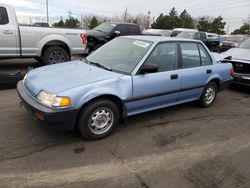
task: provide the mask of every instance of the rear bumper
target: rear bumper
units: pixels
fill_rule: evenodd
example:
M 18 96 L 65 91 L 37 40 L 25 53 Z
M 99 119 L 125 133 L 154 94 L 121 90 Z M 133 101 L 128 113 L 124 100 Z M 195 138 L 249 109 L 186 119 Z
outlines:
M 38 122 L 40 124 L 49 128 L 55 129 L 66 130 L 73 130 L 75 127 L 76 122 L 78 113 L 78 109 L 66 109 L 68 110 L 62 109 L 52 109 L 44 106 L 35 100 L 25 89 L 23 83 L 23 81 L 19 81 L 17 85 L 17 91 L 20 98 L 27 110 L 30 111 L 33 116 Z
M 220 82 L 220 86 L 219 91 L 222 91 L 226 89 L 232 84 L 233 80 L 225 80 L 227 81 L 222 81 Z
M 233 83 L 247 86 L 250 86 L 250 74 L 243 74 L 235 73 L 234 76 Z

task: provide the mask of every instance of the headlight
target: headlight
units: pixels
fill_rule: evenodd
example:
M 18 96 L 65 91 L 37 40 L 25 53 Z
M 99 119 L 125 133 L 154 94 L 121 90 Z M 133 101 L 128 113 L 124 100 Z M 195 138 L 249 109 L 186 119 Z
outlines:
M 71 101 L 69 97 L 63 97 L 57 96 L 53 94 L 43 91 L 41 91 L 37 96 L 37 98 L 40 102 L 46 106 L 51 107 L 70 107 L 71 105 Z

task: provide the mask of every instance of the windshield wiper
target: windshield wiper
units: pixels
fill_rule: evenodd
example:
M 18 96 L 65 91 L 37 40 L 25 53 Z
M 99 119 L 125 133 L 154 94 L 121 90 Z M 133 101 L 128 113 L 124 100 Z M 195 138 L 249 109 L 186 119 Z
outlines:
M 94 65 L 107 70 L 112 71 L 112 69 L 105 66 L 101 64 L 94 62 L 92 62 L 90 61 L 85 58 L 83 58 L 83 59 L 86 63 Z
M 105 66 L 101 64 L 94 62 L 90 62 L 90 64 L 92 64 L 104 69 L 111 71 L 112 71 L 112 69 Z

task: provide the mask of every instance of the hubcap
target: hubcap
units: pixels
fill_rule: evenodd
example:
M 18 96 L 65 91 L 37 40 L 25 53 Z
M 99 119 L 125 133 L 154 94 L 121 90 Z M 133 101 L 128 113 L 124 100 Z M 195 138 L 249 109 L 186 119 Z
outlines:
M 97 110 L 96 110 L 91 116 L 89 120 L 89 127 L 91 131 L 95 134 L 99 134 L 98 135 L 106 133 L 112 126 L 113 125 L 114 117 L 113 112 L 108 108 L 101 108 Z
M 213 86 L 209 86 L 211 87 L 208 87 L 205 93 L 205 102 L 208 104 L 212 103 L 215 97 L 215 88 Z
M 54 51 L 50 53 L 49 58 L 49 63 L 52 64 L 60 63 L 65 61 L 65 57 L 63 53 L 62 52 L 57 50 L 58 51 Z

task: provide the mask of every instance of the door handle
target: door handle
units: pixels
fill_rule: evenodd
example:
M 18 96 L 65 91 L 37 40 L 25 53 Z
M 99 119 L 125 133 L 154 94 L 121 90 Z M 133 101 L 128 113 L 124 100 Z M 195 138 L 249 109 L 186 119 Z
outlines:
M 3 34 L 13 34 L 13 31 L 11 30 L 5 30 L 4 29 Z
M 175 75 L 171 75 L 171 80 L 178 79 L 178 74 L 173 74 Z
M 211 69 L 207 69 L 206 72 L 208 74 L 212 73 L 212 70 Z

